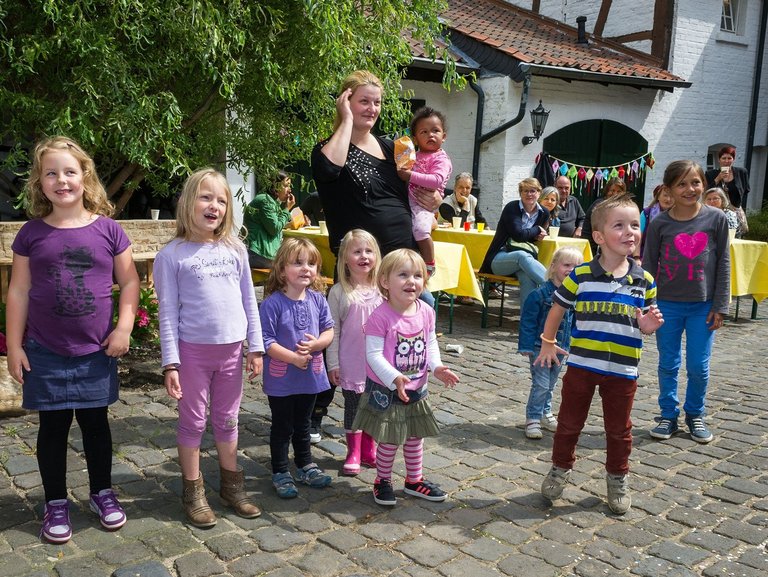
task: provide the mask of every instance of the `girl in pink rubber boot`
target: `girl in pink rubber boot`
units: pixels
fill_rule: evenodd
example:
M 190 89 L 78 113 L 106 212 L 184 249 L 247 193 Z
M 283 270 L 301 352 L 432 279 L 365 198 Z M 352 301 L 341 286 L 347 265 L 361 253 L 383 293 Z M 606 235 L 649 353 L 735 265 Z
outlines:
M 373 438 L 366 433 L 352 428 L 361 396 L 365 388 L 366 374 L 365 339 L 363 328 L 369 316 L 382 302 L 382 296 L 378 289 L 376 281 L 380 259 L 379 247 L 373 236 L 364 230 L 355 229 L 348 232 L 341 241 L 337 263 L 338 282 L 329 290 L 328 301 L 336 329 L 333 341 L 327 350 L 326 359 L 329 378 L 333 384 L 341 388 L 344 399 L 344 425 L 347 443 L 347 455 L 343 468 L 343 475 L 354 476 L 360 472 L 361 463 L 367 466 L 375 466 L 376 447 Z

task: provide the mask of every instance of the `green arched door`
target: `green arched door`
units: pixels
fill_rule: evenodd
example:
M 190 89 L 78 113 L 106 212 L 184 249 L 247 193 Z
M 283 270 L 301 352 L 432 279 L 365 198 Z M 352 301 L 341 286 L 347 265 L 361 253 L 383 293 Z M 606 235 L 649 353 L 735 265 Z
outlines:
M 595 119 L 577 122 L 563 128 L 544 138 L 543 150 L 552 156 L 578 166 L 591 167 L 605 167 L 621 165 L 639 158 L 648 152 L 648 143 L 638 132 L 620 123 L 610 120 Z M 633 193 L 638 203 L 642 205 L 645 186 L 645 178 L 632 179 L 626 178 L 627 190 Z M 588 190 L 584 187 L 576 187 L 572 193 L 580 202 L 585 210 L 596 198 L 595 188 Z

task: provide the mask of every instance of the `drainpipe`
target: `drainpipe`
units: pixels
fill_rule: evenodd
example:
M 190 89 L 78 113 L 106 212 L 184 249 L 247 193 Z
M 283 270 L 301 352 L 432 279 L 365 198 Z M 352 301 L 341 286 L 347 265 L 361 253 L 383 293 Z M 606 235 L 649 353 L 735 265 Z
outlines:
M 531 81 L 531 75 L 528 65 L 522 63 L 519 67 L 523 85 L 519 110 L 516 117 L 483 135 L 482 128 L 484 114 L 485 94 L 481 86 L 470 80 L 470 87 L 475 91 L 478 96 L 476 119 L 475 136 L 473 151 L 472 169 L 473 183 L 473 192 L 479 198 L 478 182 L 480 153 L 480 147 L 482 143 L 505 131 L 511 127 L 517 124 L 524 118 L 526 109 Z M 519 77 L 512 77 L 513 80 L 519 81 Z
M 768 2 L 764 1 L 762 4 L 762 10 L 760 23 L 759 38 L 756 57 L 755 79 L 754 80 L 751 98 L 751 106 L 745 155 L 745 169 L 750 173 L 754 144 L 754 138 L 756 127 L 757 113 L 759 101 L 759 96 L 763 58 L 763 54 L 765 49 L 766 33 L 766 26 L 768 26 Z M 768 191 L 768 175 L 765 175 L 764 186 L 763 202 L 765 202 Z M 747 200 L 746 195 L 742 202 L 743 207 L 747 207 Z

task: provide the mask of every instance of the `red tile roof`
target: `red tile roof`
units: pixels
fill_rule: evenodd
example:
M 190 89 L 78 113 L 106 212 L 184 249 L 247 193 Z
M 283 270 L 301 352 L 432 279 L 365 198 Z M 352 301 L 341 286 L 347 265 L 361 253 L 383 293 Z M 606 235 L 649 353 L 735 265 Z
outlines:
M 522 63 L 530 64 L 535 74 L 558 76 L 565 76 L 564 70 L 582 74 L 581 79 L 587 80 L 590 73 L 613 76 L 615 81 L 626 84 L 659 85 L 669 84 L 679 86 L 690 85 L 685 80 L 662 68 L 659 62 L 649 55 L 614 42 L 588 36 L 588 44 L 577 44 L 577 29 L 499 0 L 448 0 L 448 9 L 441 15 L 449 29 L 483 45 L 490 47 Z M 612 82 L 609 78 L 601 77 L 603 82 Z

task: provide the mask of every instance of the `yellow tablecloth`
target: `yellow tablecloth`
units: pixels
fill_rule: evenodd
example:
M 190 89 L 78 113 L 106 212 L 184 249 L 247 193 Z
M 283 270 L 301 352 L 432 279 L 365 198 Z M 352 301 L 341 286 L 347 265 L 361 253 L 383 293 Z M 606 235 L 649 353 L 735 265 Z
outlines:
M 436 273 L 430 278 L 427 287 L 430 292 L 442 291 L 459 296 L 469 296 L 482 301 L 482 295 L 473 270 L 473 264 L 464 245 L 447 242 L 435 242 Z M 328 236 L 320 233 L 319 228 L 311 227 L 306 227 L 298 230 L 287 230 L 283 231 L 284 236 L 305 238 L 313 242 L 320 252 L 322 260 L 321 272 L 324 276 L 333 277 L 333 270 L 335 266 L 336 260 L 330 249 Z
M 768 243 L 738 239 L 734 239 L 731 244 L 730 254 L 731 258 L 731 294 L 735 297 L 750 295 L 758 302 L 768 297 Z
M 474 229 L 467 231 L 449 228 L 439 228 L 432 231 L 432 240 L 461 244 L 465 246 L 474 269 L 479 269 L 485 257 L 494 235 L 494 231 L 486 230 L 479 232 Z M 547 238 L 537 243 L 539 249 L 538 260 L 547 268 L 555 251 L 564 246 L 574 246 L 582 251 L 585 261 L 591 260 L 593 255 L 589 244 L 586 239 L 564 237 L 553 239 Z

